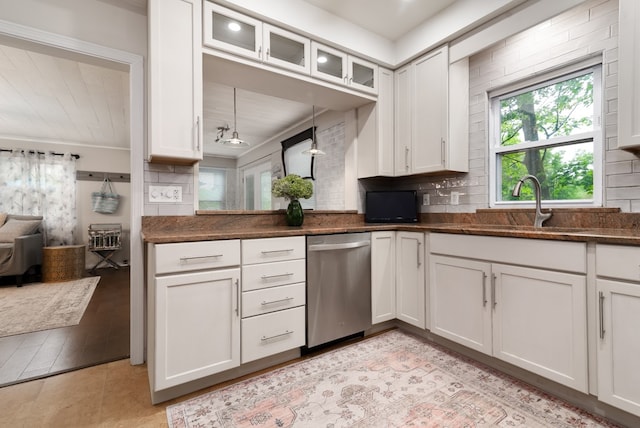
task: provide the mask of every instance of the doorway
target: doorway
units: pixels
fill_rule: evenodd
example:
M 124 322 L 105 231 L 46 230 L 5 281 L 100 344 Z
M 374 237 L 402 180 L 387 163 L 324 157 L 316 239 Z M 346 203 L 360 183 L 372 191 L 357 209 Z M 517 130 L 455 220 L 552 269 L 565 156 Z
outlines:
M 129 86 L 130 90 L 128 107 L 130 152 L 129 159 L 131 175 L 130 232 L 130 258 L 128 271 L 129 293 L 130 336 L 129 343 L 131 364 L 142 364 L 144 360 L 144 287 L 143 274 L 144 266 L 142 244 L 140 237 L 143 206 L 143 172 L 141 167 L 143 162 L 144 132 L 144 73 L 142 56 L 59 35 L 36 29 L 0 20 L 0 36 L 15 40 L 54 48 L 72 55 L 83 55 L 96 61 L 105 61 L 127 69 L 129 73 Z

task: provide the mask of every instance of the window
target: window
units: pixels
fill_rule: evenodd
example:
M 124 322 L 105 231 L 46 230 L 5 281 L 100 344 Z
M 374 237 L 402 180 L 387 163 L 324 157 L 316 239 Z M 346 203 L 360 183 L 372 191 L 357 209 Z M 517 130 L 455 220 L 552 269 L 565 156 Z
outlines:
M 542 197 L 546 205 L 571 206 L 596 206 L 601 204 L 601 129 L 600 125 L 601 107 L 601 68 L 599 64 L 581 70 L 565 72 L 540 82 L 516 89 L 510 88 L 508 92 L 491 94 L 490 151 L 490 194 L 492 206 L 501 205 L 531 204 L 534 199 L 533 186 L 524 186 L 519 198 L 511 195 L 517 180 L 528 174 L 536 176 L 541 183 Z
M 199 167 L 199 209 L 204 210 L 220 210 L 227 209 L 226 198 L 226 173 L 225 169 L 206 167 Z

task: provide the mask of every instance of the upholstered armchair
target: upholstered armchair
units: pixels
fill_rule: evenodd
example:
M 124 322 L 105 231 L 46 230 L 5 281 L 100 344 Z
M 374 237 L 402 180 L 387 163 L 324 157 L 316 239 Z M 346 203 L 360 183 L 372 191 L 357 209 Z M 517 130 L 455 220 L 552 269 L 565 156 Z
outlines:
M 22 286 L 24 274 L 31 268 L 42 264 L 43 235 L 42 228 L 42 216 L 37 216 L 7 215 L 4 222 L 5 214 L 0 214 L 0 276 L 16 276 L 16 286 Z

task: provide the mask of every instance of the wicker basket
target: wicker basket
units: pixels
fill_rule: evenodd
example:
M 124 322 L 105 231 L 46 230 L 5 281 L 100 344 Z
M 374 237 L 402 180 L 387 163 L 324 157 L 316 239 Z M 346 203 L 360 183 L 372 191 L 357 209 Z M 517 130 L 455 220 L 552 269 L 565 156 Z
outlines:
M 46 283 L 67 281 L 82 278 L 85 271 L 85 245 L 70 245 L 64 246 L 43 247 L 42 276 L 42 282 Z

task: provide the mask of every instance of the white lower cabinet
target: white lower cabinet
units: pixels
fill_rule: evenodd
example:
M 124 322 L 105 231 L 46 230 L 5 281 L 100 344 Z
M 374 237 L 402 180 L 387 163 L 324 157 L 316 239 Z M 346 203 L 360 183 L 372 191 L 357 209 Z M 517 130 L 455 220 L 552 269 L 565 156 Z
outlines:
M 588 388 L 587 357 L 586 276 L 580 275 L 498 264 L 492 264 L 495 285 L 493 299 L 493 355 L 500 359 L 575 389 L 586 393 Z
M 306 342 L 305 319 L 306 289 L 305 285 L 306 273 L 305 242 L 304 236 L 292 237 L 242 240 L 242 339 L 241 362 L 245 363 L 299 347 L 304 346 Z
M 372 260 L 372 324 L 378 323 L 396 318 L 422 329 L 426 328 L 426 318 L 424 248 L 424 233 L 412 232 L 400 232 L 386 231 L 384 232 L 372 232 L 372 244 L 371 248 Z
M 240 272 L 239 265 L 240 245 L 239 240 L 173 244 L 149 244 L 148 251 L 149 284 L 148 291 L 149 332 L 147 349 L 149 374 L 152 391 L 156 392 L 195 380 L 239 366 L 240 362 Z M 222 268 L 211 269 L 212 258 L 219 261 Z M 165 266 L 174 266 L 167 270 Z M 238 266 L 227 266 L 234 263 Z
M 424 258 L 424 233 L 412 232 L 397 232 L 396 237 L 396 318 L 422 329 L 426 329 L 425 273 Z
M 491 293 L 489 282 L 491 275 L 491 263 L 438 255 L 430 255 L 430 300 L 431 332 L 481 352 L 492 354 L 492 309 L 490 301 Z
M 586 259 L 586 245 L 578 243 L 562 243 L 555 249 L 556 241 L 548 241 L 539 256 L 533 253 L 522 259 L 518 249 L 527 245 L 527 239 L 431 234 L 430 279 L 430 328 L 433 333 L 492 356 L 583 392 L 587 392 L 587 360 L 586 272 L 581 272 L 585 263 L 577 263 L 578 272 L 561 272 L 545 269 L 546 259 L 552 264 L 556 263 L 550 253 L 560 259 L 565 256 Z M 535 268 L 515 266 L 528 259 Z M 534 245 L 542 245 L 539 240 Z
M 638 367 L 640 352 L 640 335 L 637 330 L 640 325 L 640 268 L 638 264 L 640 257 L 640 248 L 608 245 L 596 245 L 596 265 L 598 301 L 598 335 L 597 340 L 598 398 L 602 401 L 636 415 L 640 417 L 640 371 Z
M 396 232 L 392 231 L 371 232 L 371 266 L 372 270 L 371 274 L 372 302 L 372 324 L 375 324 L 391 320 L 396 318 L 396 260 L 395 258 Z
M 238 293 L 240 269 L 229 269 L 220 271 L 191 273 L 159 278 L 156 281 L 156 332 L 155 369 L 156 389 L 164 389 L 239 366 L 240 360 L 240 325 Z

